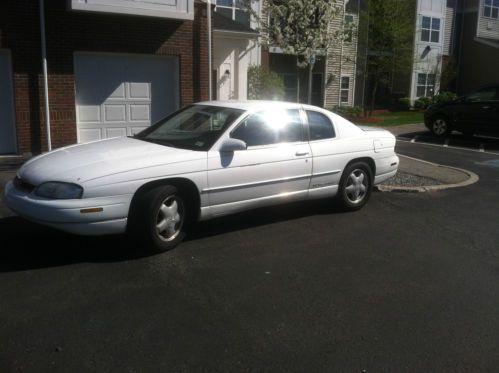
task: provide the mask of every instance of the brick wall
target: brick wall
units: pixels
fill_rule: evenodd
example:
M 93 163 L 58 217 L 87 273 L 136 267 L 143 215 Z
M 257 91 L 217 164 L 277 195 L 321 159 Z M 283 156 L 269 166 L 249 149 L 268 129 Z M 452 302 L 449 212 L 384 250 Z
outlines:
M 52 144 L 55 148 L 76 142 L 76 126 L 73 59 L 74 51 L 133 53 L 178 56 L 180 63 L 180 94 L 181 106 L 208 98 L 208 43 L 206 18 L 203 4 L 196 0 L 194 21 L 185 21 L 148 17 L 99 13 L 68 11 L 66 0 L 46 0 L 46 26 L 49 94 Z M 15 95 L 16 127 L 18 142 L 18 153 L 38 153 L 46 149 L 46 130 L 45 123 L 42 68 L 38 2 L 30 0 L 5 0 L 0 3 L 0 48 L 5 48 L 11 51 Z

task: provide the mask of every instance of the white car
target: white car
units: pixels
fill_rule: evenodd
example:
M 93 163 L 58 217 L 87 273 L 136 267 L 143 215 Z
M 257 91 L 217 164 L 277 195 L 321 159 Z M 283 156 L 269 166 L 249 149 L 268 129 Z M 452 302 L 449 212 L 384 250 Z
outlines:
M 316 107 L 292 103 L 248 101 L 213 102 L 200 103 L 185 107 L 132 137 L 115 138 L 61 148 L 31 159 L 22 166 L 15 179 L 6 185 L 5 202 L 11 210 L 30 220 L 76 234 L 89 235 L 119 234 L 127 231 L 137 235 L 155 249 L 167 251 L 182 241 L 189 222 L 209 219 L 253 208 L 297 200 L 335 197 L 343 209 L 359 210 L 369 199 L 373 186 L 395 175 L 399 161 L 394 149 L 396 141 L 393 135 L 383 130 L 361 129 L 340 116 Z

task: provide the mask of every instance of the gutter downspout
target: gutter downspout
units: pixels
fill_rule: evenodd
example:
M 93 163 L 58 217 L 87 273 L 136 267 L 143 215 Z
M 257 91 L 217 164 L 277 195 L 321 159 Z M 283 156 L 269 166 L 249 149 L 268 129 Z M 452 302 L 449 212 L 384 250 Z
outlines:
M 341 44 L 340 58 L 339 73 L 339 83 L 338 102 L 338 106 L 341 106 L 341 84 L 342 78 L 344 47 L 344 37 L 342 37 Z M 346 5 L 347 1 L 343 3 L 343 11 L 341 23 L 341 28 L 344 33 L 345 21 L 346 9 Z
M 47 143 L 48 151 L 52 151 L 51 134 L 50 113 L 49 104 L 48 81 L 47 65 L 46 46 L 45 23 L 44 0 L 39 0 L 40 14 L 40 20 L 41 42 L 42 62 L 43 68 L 44 90 L 45 112 L 46 127 Z
M 210 102 L 213 98 L 212 96 L 213 92 L 212 71 L 213 67 L 212 66 L 212 23 L 211 4 L 211 0 L 207 0 L 207 12 L 208 34 L 208 65 L 209 71 L 208 75 L 209 87 L 209 93 L 208 97 Z

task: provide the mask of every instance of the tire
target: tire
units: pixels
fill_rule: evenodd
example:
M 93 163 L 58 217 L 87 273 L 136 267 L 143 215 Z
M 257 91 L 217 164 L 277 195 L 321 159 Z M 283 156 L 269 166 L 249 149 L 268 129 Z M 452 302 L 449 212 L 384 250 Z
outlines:
M 431 119 L 430 128 L 431 131 L 435 136 L 440 137 L 444 137 L 449 135 L 452 131 L 451 125 L 448 119 L 444 116 L 440 115 L 436 115 Z
M 371 195 L 373 186 L 373 171 L 367 163 L 360 161 L 347 165 L 341 178 L 337 198 L 337 202 L 342 209 L 346 211 L 355 211 L 361 209 L 368 201 Z
M 129 221 L 129 231 L 139 243 L 147 245 L 147 248 L 154 252 L 164 252 L 172 249 L 182 242 L 185 236 L 188 219 L 187 213 L 188 211 L 184 198 L 174 185 L 166 185 L 153 188 L 136 197 L 130 212 Z

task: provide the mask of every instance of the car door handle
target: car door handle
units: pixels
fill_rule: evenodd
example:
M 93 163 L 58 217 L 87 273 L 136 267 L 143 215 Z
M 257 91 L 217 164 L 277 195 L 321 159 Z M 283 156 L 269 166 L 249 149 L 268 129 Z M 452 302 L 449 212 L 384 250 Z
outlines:
M 297 156 L 304 156 L 309 155 L 309 152 L 302 152 L 298 151 L 294 154 Z

